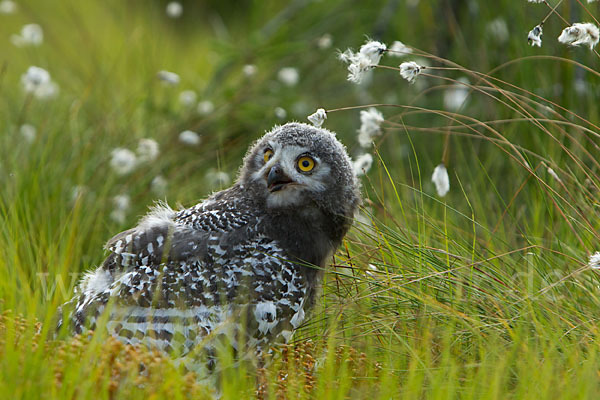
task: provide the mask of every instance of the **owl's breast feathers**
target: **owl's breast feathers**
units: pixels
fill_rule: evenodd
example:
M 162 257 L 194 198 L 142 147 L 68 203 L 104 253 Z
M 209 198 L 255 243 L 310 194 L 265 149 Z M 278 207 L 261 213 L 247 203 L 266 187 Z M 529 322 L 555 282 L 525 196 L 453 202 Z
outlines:
M 313 295 L 316 275 L 314 267 L 308 266 L 297 253 L 298 242 L 287 237 L 277 240 L 270 235 L 264 220 L 242 197 L 227 196 L 227 192 L 241 190 L 235 186 L 191 208 L 177 212 L 163 206 L 157 207 L 134 228 L 116 235 L 106 244 L 110 254 L 101 267 L 84 277 L 72 302 L 74 308 L 71 317 L 76 332 L 95 327 L 104 310 L 110 311 L 106 325 L 110 333 L 129 343 L 144 343 L 185 354 L 200 343 L 204 349 L 214 349 L 206 337 L 225 337 L 237 349 L 240 332 L 245 332 L 244 341 L 252 347 L 276 341 L 287 341 L 293 332 L 304 320 L 305 308 Z M 314 243 L 309 252 L 312 259 L 317 247 L 321 258 L 334 245 L 327 240 L 327 244 Z M 301 241 L 303 246 L 322 239 L 307 232 L 307 237 Z

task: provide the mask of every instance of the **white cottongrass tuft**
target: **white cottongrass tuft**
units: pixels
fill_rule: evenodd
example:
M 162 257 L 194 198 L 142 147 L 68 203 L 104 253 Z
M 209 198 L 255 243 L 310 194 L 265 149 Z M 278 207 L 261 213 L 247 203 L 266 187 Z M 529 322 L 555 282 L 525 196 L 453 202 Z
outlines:
M 0 14 L 14 14 L 17 10 L 17 5 L 14 1 L 8 0 L 2 0 L 4 1 L 0 1 Z
M 52 81 L 49 73 L 45 69 L 35 66 L 30 66 L 25 74 L 21 75 L 21 82 L 25 92 L 33 94 L 37 99 L 47 99 L 55 97 L 58 93 L 58 85 Z
M 497 41 L 495 42 L 501 43 L 505 43 L 509 38 L 509 30 L 506 22 L 504 18 L 498 17 L 490 22 L 486 27 L 486 33 L 491 37 Z
M 362 45 L 359 51 L 360 54 L 367 57 L 373 65 L 378 65 L 384 52 L 386 51 L 387 47 L 385 44 L 377 41 L 368 41 Z
M 37 131 L 35 127 L 29 124 L 24 124 L 19 128 L 20 133 L 24 140 L 28 143 L 32 143 L 35 139 L 37 135 Z
M 354 160 L 352 164 L 354 172 L 356 176 L 360 176 L 366 174 L 371 168 L 373 163 L 373 159 L 372 155 L 368 153 L 364 153 L 359 156 Z
M 185 107 L 190 107 L 194 105 L 196 103 L 197 99 L 197 95 L 195 91 L 191 90 L 185 90 L 181 92 L 180 93 L 178 97 L 179 103 Z
M 16 35 L 11 35 L 11 43 L 17 47 L 32 46 L 40 46 L 43 42 L 44 37 L 42 29 L 40 25 L 36 24 L 27 24 L 22 27 L 20 34 Z
M 179 84 L 180 82 L 180 77 L 176 73 L 164 70 L 160 70 L 157 74 L 158 79 L 162 81 L 165 85 L 170 86 L 175 86 Z
M 564 29 L 558 38 L 558 41 L 567 45 L 576 46 L 582 45 L 587 46 L 592 50 L 596 46 L 600 39 L 600 31 L 598 27 L 591 23 L 574 23 L 573 25 Z
M 400 73 L 401 77 L 407 80 L 411 85 L 415 82 L 417 77 L 421 72 L 424 67 L 419 66 L 416 62 L 405 62 L 400 65 Z
M 245 76 L 249 78 L 255 76 L 258 70 L 255 64 L 247 64 L 243 66 L 242 71 Z
M 590 256 L 588 264 L 588 267 L 592 269 L 600 269 L 600 252 L 596 252 Z
M 163 195 L 166 193 L 168 186 L 168 182 L 163 176 L 159 175 L 158 175 L 152 180 L 151 185 L 151 191 L 158 195 Z
M 75 185 L 71 190 L 71 203 L 74 203 L 81 199 L 89 190 L 89 188 L 84 185 Z
M 357 83 L 361 83 L 365 73 L 372 69 L 374 66 L 378 65 L 383 54 L 387 48 L 385 44 L 377 41 L 367 41 L 360 49 L 358 52 L 354 52 L 349 48 L 338 56 L 340 60 L 348 64 L 348 74 L 347 79 L 352 82 Z
M 231 182 L 231 178 L 229 174 L 223 171 L 219 171 L 212 169 L 207 172 L 206 177 L 208 184 L 212 187 L 221 187 L 228 186 Z
M 160 153 L 159 144 L 155 140 L 147 138 L 139 139 L 137 150 L 136 150 L 138 158 L 138 163 L 150 162 L 155 161 L 158 157 Z
M 189 130 L 185 130 L 179 134 L 179 141 L 184 144 L 187 145 L 192 146 L 196 146 L 200 144 L 201 140 L 201 136 L 197 133 L 193 131 Z
M 200 102 L 199 102 L 197 106 L 197 112 L 202 116 L 207 116 L 213 113 L 215 109 L 215 107 L 212 101 L 208 100 L 204 100 Z
M 299 73 L 297 69 L 292 67 L 284 67 L 279 70 L 278 75 L 278 79 L 285 85 L 289 87 L 295 86 L 299 80 Z
M 407 46 L 403 43 L 399 41 L 395 41 L 389 49 L 389 55 L 391 56 L 398 57 L 402 57 L 404 56 L 412 53 L 412 49 Z
M 167 3 L 166 9 L 166 13 L 168 17 L 173 18 L 178 18 L 182 15 L 183 11 L 183 7 L 181 3 L 174 1 Z
M 441 162 L 434 170 L 432 177 L 432 181 L 435 185 L 437 193 L 440 197 L 443 197 L 449 192 L 450 188 L 449 176 L 445 165 Z
M 114 208 L 110 214 L 110 218 L 121 225 L 125 222 L 127 213 L 130 207 L 130 196 L 126 194 L 121 195 L 113 196 L 112 201 Z
M 548 174 L 554 179 L 558 182 L 562 182 L 562 181 L 558 175 L 552 168 L 548 167 L 547 170 Z
M 119 175 L 125 175 L 130 173 L 134 170 L 137 165 L 137 158 L 134 152 L 128 149 L 122 148 L 116 148 L 112 150 L 111 155 L 110 165 L 113 170 Z
M 113 197 L 112 201 L 115 208 L 123 210 L 128 210 L 130 207 L 130 196 L 126 194 L 121 194 L 123 195 L 118 195 Z
M 277 118 L 282 120 L 286 118 L 287 116 L 287 112 L 284 108 L 280 107 L 277 107 L 274 109 L 274 113 Z
M 327 114 L 325 109 L 321 108 L 320 108 L 316 110 L 316 112 L 308 116 L 308 119 L 313 125 L 317 127 L 321 127 L 326 119 L 327 119 Z
M 382 132 L 380 127 L 384 119 L 383 114 L 373 107 L 372 107 L 367 110 L 362 110 L 360 113 L 360 118 L 361 124 L 360 128 L 358 132 L 358 140 L 361 147 L 366 148 L 371 146 L 374 137 L 379 135 Z
M 326 33 L 317 39 L 317 47 L 322 50 L 328 49 L 332 46 L 333 42 L 333 38 L 331 34 L 327 33 Z
M 449 111 L 455 112 L 459 110 L 465 103 L 468 97 L 469 91 L 469 87 L 467 86 L 469 83 L 468 79 L 464 77 L 459 78 L 457 83 L 453 84 L 451 88 L 445 90 L 443 98 L 444 108 Z
M 542 44 L 542 40 L 543 30 L 541 25 L 537 25 L 530 31 L 529 31 L 527 39 L 529 44 L 533 47 L 538 46 L 536 47 L 541 47 Z

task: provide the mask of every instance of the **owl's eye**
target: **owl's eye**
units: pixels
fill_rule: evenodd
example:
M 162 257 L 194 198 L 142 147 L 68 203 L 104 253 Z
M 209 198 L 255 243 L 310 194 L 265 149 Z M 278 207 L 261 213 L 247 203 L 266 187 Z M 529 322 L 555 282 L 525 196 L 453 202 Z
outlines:
M 304 172 L 308 172 L 312 170 L 315 166 L 315 162 L 311 157 L 307 156 L 303 156 L 298 159 L 297 165 L 300 171 Z
M 272 157 L 273 155 L 273 151 L 271 149 L 267 149 L 264 154 L 263 158 L 265 163 L 269 161 Z

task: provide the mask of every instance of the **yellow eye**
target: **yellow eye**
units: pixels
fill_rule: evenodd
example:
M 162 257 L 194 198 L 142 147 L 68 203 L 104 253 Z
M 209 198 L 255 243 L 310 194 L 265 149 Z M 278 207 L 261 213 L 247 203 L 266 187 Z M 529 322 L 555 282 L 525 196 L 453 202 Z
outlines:
M 298 159 L 297 165 L 301 172 L 307 172 L 311 171 L 314 167 L 315 166 L 315 162 L 311 157 L 307 156 L 303 156 Z
M 264 161 L 265 163 L 269 161 L 272 157 L 273 155 L 273 151 L 271 149 L 267 149 L 264 154 Z

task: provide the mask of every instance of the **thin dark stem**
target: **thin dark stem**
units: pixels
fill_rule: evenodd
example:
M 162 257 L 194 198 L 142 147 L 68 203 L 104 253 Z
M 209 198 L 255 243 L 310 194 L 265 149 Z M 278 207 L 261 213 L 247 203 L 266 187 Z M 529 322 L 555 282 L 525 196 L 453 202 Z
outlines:
M 580 0 L 576 0 L 590 17 L 594 20 L 597 25 L 599 25 L 600 23 L 598 21 L 590 11 L 582 4 Z
M 568 26 L 572 25 L 571 24 L 559 14 L 556 10 L 558 6 L 562 3 L 562 0 L 559 1 L 555 7 L 553 7 L 545 0 L 544 0 L 544 4 L 546 4 L 548 8 L 550 8 L 551 11 L 549 13 L 543 20 L 541 24 L 542 25 L 547 19 L 550 15 L 554 13 L 556 15 Z
M 543 25 L 550 16 L 551 15 L 554 13 L 568 25 L 570 25 L 556 10 L 563 0 L 561 0 L 556 4 L 557 5 L 553 7 L 546 1 L 543 2 L 551 9 L 551 10 L 542 21 L 541 20 L 540 26 L 544 26 Z

